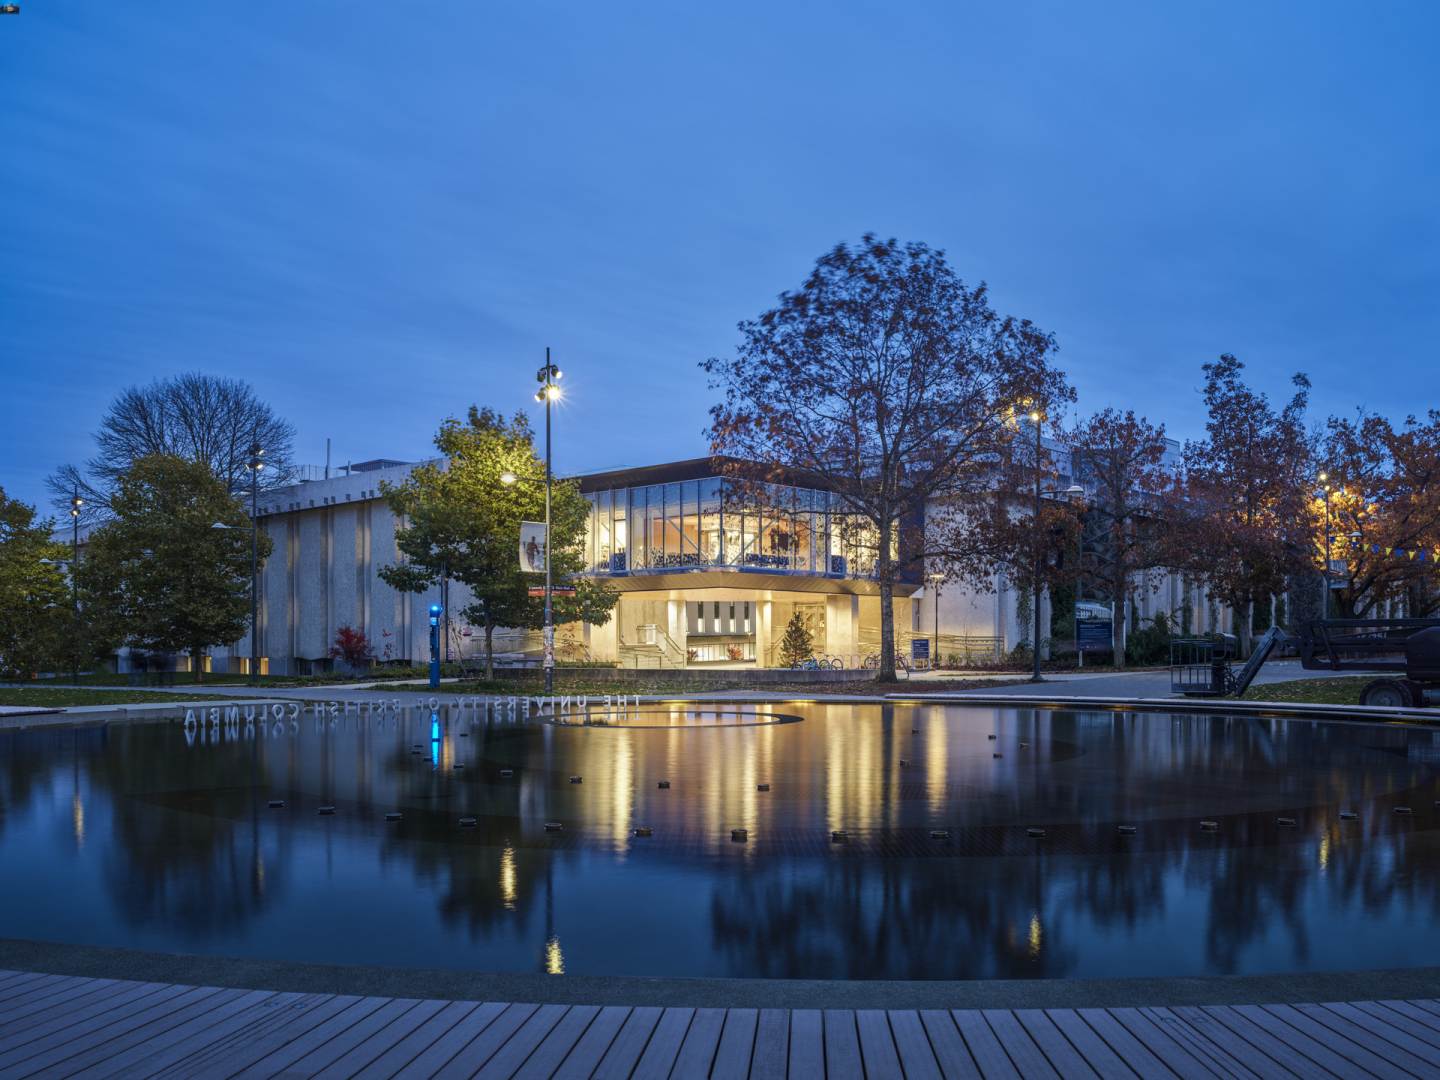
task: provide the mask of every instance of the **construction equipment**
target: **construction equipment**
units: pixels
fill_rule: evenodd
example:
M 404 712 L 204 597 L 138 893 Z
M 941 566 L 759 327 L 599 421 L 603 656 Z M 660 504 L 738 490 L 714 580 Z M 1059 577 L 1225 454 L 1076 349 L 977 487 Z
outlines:
M 1308 670 L 1398 673 L 1373 680 L 1361 689 L 1359 704 L 1402 708 L 1440 706 L 1440 619 L 1324 619 L 1307 621 L 1296 637 L 1301 666 Z M 1237 697 L 1243 694 L 1285 635 L 1274 626 L 1263 635 L 1242 668 L 1232 671 L 1230 644 L 1223 639 L 1176 639 L 1171 646 L 1172 692 L 1188 696 Z
M 1361 689 L 1360 704 L 1395 707 L 1423 707 L 1440 705 L 1440 619 L 1342 619 L 1316 620 L 1306 624 L 1299 637 L 1299 652 L 1302 666 L 1309 670 L 1403 673 L 1403 678 L 1390 677 L 1375 679 Z

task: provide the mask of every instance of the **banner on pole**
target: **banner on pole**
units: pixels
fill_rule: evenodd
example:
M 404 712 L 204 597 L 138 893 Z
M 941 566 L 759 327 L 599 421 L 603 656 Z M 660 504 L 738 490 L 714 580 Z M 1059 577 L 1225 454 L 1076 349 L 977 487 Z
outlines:
M 545 573 L 546 525 L 542 523 L 522 521 L 520 527 L 519 551 L 520 567 L 523 572 Z

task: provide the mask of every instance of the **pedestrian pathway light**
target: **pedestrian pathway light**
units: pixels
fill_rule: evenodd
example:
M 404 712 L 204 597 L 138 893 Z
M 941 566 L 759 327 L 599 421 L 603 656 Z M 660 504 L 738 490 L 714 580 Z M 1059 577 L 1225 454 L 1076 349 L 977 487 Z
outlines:
M 431 689 L 438 689 L 440 680 L 439 637 L 440 618 L 442 613 L 442 606 L 436 603 L 429 606 L 429 628 L 430 656 L 429 685 Z

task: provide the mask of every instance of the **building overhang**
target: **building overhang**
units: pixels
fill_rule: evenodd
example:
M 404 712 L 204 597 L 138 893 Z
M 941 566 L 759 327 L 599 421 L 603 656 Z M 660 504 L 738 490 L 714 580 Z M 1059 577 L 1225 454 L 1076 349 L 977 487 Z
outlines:
M 707 569 L 688 572 L 640 572 L 623 575 L 599 575 L 594 579 L 621 593 L 631 592 L 709 589 L 713 588 L 764 591 L 806 592 L 825 594 L 870 596 L 879 594 L 878 584 L 871 580 L 788 573 L 769 573 L 746 570 Z M 907 598 L 920 587 L 917 583 L 895 581 L 894 595 Z

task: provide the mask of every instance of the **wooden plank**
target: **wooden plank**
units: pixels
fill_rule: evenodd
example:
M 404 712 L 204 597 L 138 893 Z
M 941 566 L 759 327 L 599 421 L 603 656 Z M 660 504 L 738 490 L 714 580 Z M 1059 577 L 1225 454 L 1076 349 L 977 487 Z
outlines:
M 749 1074 L 752 1080 L 785 1080 L 788 1072 L 790 1017 L 787 1010 L 768 1008 L 759 1011 L 756 1027 Z
M 251 1059 L 242 1066 L 228 1067 L 222 1061 L 216 1069 L 208 1069 L 200 1075 L 204 1077 L 216 1076 L 267 1077 L 283 1072 L 292 1064 L 367 1020 L 386 1003 L 387 999 L 375 997 L 350 998 L 347 1005 L 318 1024 L 309 1027 L 269 1048 L 263 1055 L 251 1055 Z
M 1112 1077 L 1130 1076 L 1131 1072 L 1124 1061 L 1071 1009 L 1050 1009 L 1045 1012 L 1084 1059 L 1088 1066 L 1101 1076 Z
M 1293 1009 L 1315 1022 L 1408 1072 L 1423 1073 L 1440 1067 L 1440 1052 L 1399 1030 L 1342 1003 L 1322 1005 L 1305 1003 L 1278 1008 Z
M 292 1044 L 251 1067 L 246 1075 L 281 1072 L 304 1076 L 311 1076 L 321 1071 L 414 1009 L 418 1003 L 416 999 L 392 999 L 380 998 L 381 1005 L 342 1031 L 332 1033 L 331 1037 L 304 1047 Z
M 1172 1016 L 1178 1025 L 1170 1029 L 1177 1038 L 1184 1037 L 1188 1044 L 1206 1052 L 1214 1059 L 1223 1054 L 1249 1073 L 1267 1080 L 1285 1080 L 1298 1074 L 1289 1067 L 1295 1063 L 1295 1056 L 1287 1052 L 1278 1060 L 1267 1053 L 1266 1048 L 1247 1040 L 1196 1006 L 1177 1006 L 1163 1009 L 1154 1007 L 1141 1010 L 1158 1022 Z
M 1248 1011 L 1254 1007 L 1216 1006 L 1201 1006 L 1204 1013 L 1222 1023 L 1240 1037 L 1263 1050 L 1266 1054 L 1302 1075 L 1311 1075 L 1318 1071 L 1326 1071 L 1345 1080 L 1360 1080 L 1366 1073 L 1348 1060 L 1311 1040 L 1300 1037 L 1296 1031 L 1262 1010 Z
M 122 1024 L 112 1024 L 83 1045 L 63 1042 L 46 1056 L 45 1072 L 65 1077 L 100 1063 L 128 1057 L 127 1051 L 149 1044 L 170 1045 L 167 1034 L 197 1018 L 218 1010 L 225 1016 L 247 993 L 238 989 L 217 989 L 213 986 L 197 986 L 192 989 L 194 996 L 182 995 L 175 999 L 173 1007 L 160 1009 L 142 1023 L 138 1017 Z M 25 1061 L 23 1068 L 35 1068 L 35 1061 Z
M 479 1003 L 471 1001 L 448 1001 L 409 1033 L 355 1073 L 356 1080 L 375 1080 L 392 1077 L 479 1007 Z
M 1401 1015 L 1369 1002 L 1361 1003 L 1325 1003 L 1323 1007 L 1381 1038 L 1398 1046 L 1435 1067 L 1440 1067 L 1440 1038 L 1436 1032 Z
M 985 1018 L 976 1010 L 954 1010 L 951 1014 L 956 1025 L 981 1076 L 987 1078 L 1017 1078 L 1019 1074 Z
M 553 1076 L 602 1010 L 597 1006 L 572 1006 L 514 1075 L 527 1080 L 546 1080 Z
M 595 1071 L 629 1018 L 632 1011 L 630 1007 L 618 1006 L 603 1007 L 554 1074 L 557 1080 L 578 1080 L 590 1077 Z
M 1413 1006 L 1427 1012 L 1435 1016 L 1440 1017 L 1440 1002 L 1433 999 L 1409 999 L 1408 1003 Z
M 1396 1080 L 1407 1075 L 1407 1067 L 1391 1062 L 1386 1054 L 1380 1053 L 1362 1031 L 1360 1043 L 1349 1035 L 1337 1033 L 1335 1025 L 1322 1022 L 1293 1007 L 1285 1005 L 1266 1005 L 1262 1006 L 1238 1006 L 1236 1010 L 1249 1014 L 1249 1010 L 1264 1012 L 1287 1024 L 1307 1040 L 1327 1047 L 1371 1074 Z
M 867 1077 L 902 1076 L 899 1054 L 897 1050 L 887 1014 L 882 1010 L 867 1009 L 855 1011 L 855 1022 L 860 1045 L 862 1063 Z
M 949 1078 L 959 1077 L 965 1080 L 975 1080 L 982 1075 L 969 1050 L 952 1014 L 942 1010 L 920 1010 L 918 1015 L 943 1076 Z
M 279 993 L 256 991 L 238 1000 L 236 1008 L 203 1013 L 157 1039 L 149 1040 L 125 1053 L 106 1058 L 95 1067 L 95 1073 L 107 1075 L 115 1071 L 123 1071 L 128 1074 L 148 1077 L 204 1052 L 238 1032 L 243 1036 L 277 1017 L 286 1018 L 286 1007 L 306 996 L 298 993 Z
M 665 1080 L 670 1074 L 680 1047 L 694 1015 L 694 1010 L 689 1008 L 665 1008 L 632 1075 L 635 1080 Z
M 438 1080 L 457 1080 L 469 1077 L 476 1073 L 535 1012 L 540 1006 L 528 1004 L 508 1004 L 500 1014 L 477 1035 L 455 1053 L 446 1064 L 433 1074 Z
M 1094 1071 L 1051 1019 L 1045 1015 L 1043 1009 L 1015 1009 L 1015 1019 L 1028 1033 L 1052 1068 L 1065 1077 L 1094 1077 Z M 1005 1043 L 1005 1038 L 1001 1036 L 1001 1043 Z M 1021 1074 L 1025 1071 L 1021 1066 Z
M 594 1076 L 598 1078 L 616 1078 L 620 1080 L 629 1076 L 640 1059 L 663 1013 L 659 1007 L 638 1007 L 632 1010 L 594 1071 Z
M 1107 1011 L 1132 1037 L 1138 1040 L 1182 1080 L 1210 1080 L 1214 1077 L 1231 1075 L 1236 1071 L 1233 1065 L 1224 1064 L 1221 1059 L 1196 1049 L 1137 1008 L 1113 1008 Z M 1177 1020 L 1167 1026 L 1176 1029 L 1181 1026 Z
M 1081 1008 L 1074 1011 L 1084 1021 L 1126 1065 L 1140 1076 L 1171 1078 L 1177 1075 L 1166 1063 L 1120 1024 L 1105 1009 Z M 1202 1074 L 1206 1071 L 1195 1066 L 1192 1059 L 1190 1064 L 1192 1077 L 1197 1070 Z
M 0 1036 L 0 1068 L 4 1065 L 16 1049 L 45 1040 L 66 1039 L 107 1013 L 115 1013 L 116 1017 L 124 1015 L 126 1010 L 134 1011 L 149 1006 L 140 1004 L 144 998 L 153 996 L 163 991 L 172 996 L 179 993 L 182 988 L 160 983 L 122 983 L 110 993 L 100 995 L 73 1009 L 42 1021 L 33 1020 L 32 1025 Z
M 526 1021 L 497 1050 L 475 1075 L 488 1080 L 511 1077 L 526 1061 L 570 1010 L 570 1005 L 547 1004 L 537 1008 Z
M 174 994 L 143 999 L 146 1007 L 123 1015 L 102 1015 L 89 1024 L 45 1040 L 44 1046 L 22 1048 L 20 1063 L 26 1071 L 53 1070 L 62 1063 L 77 1058 L 86 1058 L 98 1047 L 133 1038 L 139 1031 L 139 1038 L 182 1022 L 189 1017 L 189 1011 L 207 1003 L 212 1006 L 237 995 L 239 991 L 229 991 L 223 999 L 215 988 L 188 987 L 178 986 Z M 10 1064 L 0 1057 L 0 1070 Z M 84 1066 L 82 1060 L 75 1067 Z
M 1050 1019 L 1039 1009 L 1007 1010 L 982 1010 L 982 1014 L 1017 1070 L 1025 1077 L 1094 1077 L 1093 1072 Z
M 295 1038 L 360 998 L 339 998 L 330 994 L 307 994 L 282 1007 L 265 1009 L 250 1018 L 247 1025 L 224 1034 L 202 1048 L 156 1068 L 154 1077 L 179 1076 L 188 1078 L 206 1075 L 205 1071 L 223 1067 L 227 1076 L 278 1046 Z
M 101 980 L 70 978 L 65 978 L 49 984 L 27 984 L 39 987 L 34 991 L 7 998 L 0 1002 L 0 1029 L 17 1017 L 33 1013 L 94 991 Z
M 844 1009 L 824 1009 L 823 1014 L 825 1057 L 825 1070 L 823 1074 L 828 1080 L 865 1080 L 854 1011 Z
M 0 1011 L 0 1036 L 33 1024 L 37 1014 L 53 1013 L 59 1010 L 67 1013 L 88 1003 L 98 995 L 110 995 L 117 984 L 115 980 L 96 979 L 92 980 L 77 980 L 68 986 L 57 989 L 55 993 L 38 999 L 21 1002 L 6 1003 L 7 1007 Z
M 406 1075 L 426 1077 L 432 1076 L 452 1061 L 462 1049 L 479 1036 L 510 1008 L 506 1003 L 487 1002 L 479 1005 L 412 1059 L 406 1067 Z
M 403 1040 L 444 1008 L 445 1002 L 437 1000 L 421 1000 L 380 1030 L 357 1043 L 315 1075 L 318 1080 L 347 1080 Z
M 56 1071 L 64 1075 L 109 1075 L 130 1072 L 137 1062 L 197 1037 L 206 1042 L 205 1034 L 212 1025 L 223 1023 L 273 997 L 274 991 L 244 991 L 236 989 L 220 992 L 164 1018 L 125 1032 L 86 1052 L 63 1060 Z
M 713 1063 L 725 1020 L 725 1010 L 721 1008 L 700 1008 L 695 1011 L 676 1056 L 672 1071 L 674 1076 L 707 1076 Z
M 724 1024 L 711 1068 L 711 1077 L 721 1080 L 746 1080 L 750 1073 L 759 1015 L 758 1010 L 750 1008 L 736 1008 L 726 1010 Z
M 63 989 L 71 980 L 64 976 L 37 973 L 34 977 L 18 983 L 7 990 L 0 991 L 0 1008 L 10 1003 L 38 999 Z
M 804 1009 L 791 1011 L 788 1045 L 788 1076 L 806 1079 L 824 1076 L 825 1064 L 823 1018 L 819 1010 Z
M 1417 1037 L 1422 1038 L 1434 1045 L 1440 1046 L 1440 1017 L 1436 1017 L 1412 1006 L 1408 1002 L 1396 1000 L 1384 1000 L 1373 1002 L 1356 1002 L 1356 1006 L 1395 1022 L 1395 1018 L 1403 1018 L 1408 1022 L 1407 1030 Z
M 61 977 L 39 972 L 22 972 L 13 980 L 0 988 L 0 1002 L 9 1000 L 17 995 L 24 994 L 37 987 L 42 987 L 51 984 Z
M 888 1010 L 887 1017 L 898 1057 L 906 1080 L 941 1080 L 940 1068 L 917 1011 L 911 1010 Z

